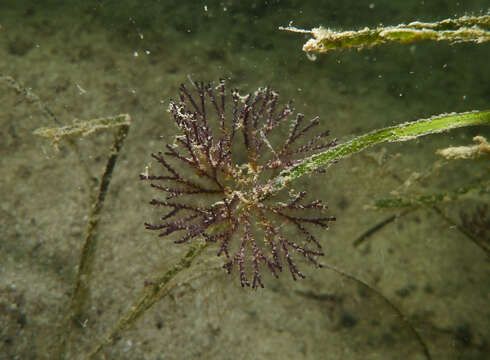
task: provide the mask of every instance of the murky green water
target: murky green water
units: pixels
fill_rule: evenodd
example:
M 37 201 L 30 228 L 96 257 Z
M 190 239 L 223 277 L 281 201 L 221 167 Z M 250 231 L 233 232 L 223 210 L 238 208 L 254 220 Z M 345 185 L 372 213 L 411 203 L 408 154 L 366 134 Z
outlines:
M 83 359 L 106 336 L 155 278 L 172 268 L 188 249 L 144 229 L 143 222 L 159 217 L 148 203 L 155 193 L 138 178 L 150 161 L 150 153 L 162 151 L 165 143 L 172 142 L 177 130 L 167 110 L 170 99 L 178 99 L 178 86 L 189 81 L 216 81 L 222 77 L 245 93 L 267 84 L 279 92 L 282 105 L 293 98 L 295 109 L 310 118 L 320 116 L 322 124 L 341 142 L 379 128 L 447 112 L 489 109 L 490 45 L 433 43 L 385 46 L 361 51 L 332 52 L 311 62 L 300 49 L 309 36 L 278 31 L 279 26 L 291 25 L 308 29 L 320 25 L 345 30 L 420 21 L 431 21 L 488 11 L 486 1 L 146 1 L 4 1 L 0 1 L 0 94 L 2 101 L 0 121 L 0 359 L 51 359 L 62 353 L 62 338 L 66 339 L 65 359 Z M 449 146 L 471 145 L 473 135 L 490 136 L 487 127 L 474 127 L 405 143 L 379 146 L 339 162 L 322 175 L 307 176 L 294 184 L 296 191 L 307 190 L 311 199 L 323 199 L 337 220 L 328 231 L 312 228 L 326 253 L 321 262 L 344 273 L 315 268 L 298 258 L 297 263 L 307 278 L 294 282 L 286 268 L 277 281 L 264 271 L 265 290 L 241 289 L 236 270 L 230 277 L 221 268 L 224 259 L 215 257 L 219 247 L 212 246 L 171 282 L 165 296 L 101 352 L 100 358 L 117 359 L 427 359 L 485 359 L 489 351 L 489 283 L 488 230 L 488 156 L 473 160 L 445 161 L 434 152 Z M 112 142 L 114 129 L 74 139 L 75 147 L 63 143 L 59 152 L 32 131 L 41 127 L 55 127 L 128 112 L 133 120 L 115 168 L 97 230 L 98 243 L 88 297 L 81 317 L 70 333 L 65 320 L 91 210 Z M 472 188 L 467 194 L 432 207 L 375 211 L 369 207 L 376 199 L 452 193 L 462 186 Z M 384 221 L 388 222 L 357 247 L 352 246 L 357 238 Z M 293 240 L 302 234 L 290 231 Z

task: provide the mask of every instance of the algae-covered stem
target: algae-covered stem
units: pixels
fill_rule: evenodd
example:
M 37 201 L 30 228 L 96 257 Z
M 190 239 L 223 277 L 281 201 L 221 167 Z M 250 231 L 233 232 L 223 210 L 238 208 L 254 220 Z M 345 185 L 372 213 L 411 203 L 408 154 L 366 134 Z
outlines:
M 91 209 L 89 221 L 87 227 L 87 232 L 83 244 L 78 266 L 78 270 L 66 318 L 66 322 L 63 322 L 63 329 L 59 345 L 55 351 L 55 357 L 59 359 L 65 359 L 67 347 L 71 335 L 71 331 L 77 326 L 83 323 L 83 312 L 90 290 L 90 283 L 98 242 L 97 235 L 97 231 L 100 220 L 103 207 L 114 169 L 121 149 L 130 127 L 131 119 L 127 113 L 121 115 L 82 122 L 77 125 L 58 128 L 42 128 L 35 131 L 35 134 L 48 138 L 57 147 L 59 142 L 63 139 L 73 142 L 72 136 L 81 135 L 86 136 L 97 130 L 115 127 L 117 128 L 112 146 L 109 151 L 109 157 L 104 171 L 99 184 L 98 192 Z
M 417 21 L 406 24 L 401 24 L 394 26 L 380 26 L 376 28 L 366 28 L 356 31 L 335 31 L 321 26 L 310 30 L 304 30 L 292 26 L 284 27 L 278 29 L 292 32 L 313 34 L 313 38 L 309 39 L 303 46 L 303 51 L 309 54 L 322 54 L 332 50 L 351 48 L 355 48 L 360 49 L 390 43 L 410 43 L 423 40 L 442 41 L 447 41 L 451 43 L 464 42 L 469 42 L 482 43 L 490 40 L 490 15 L 484 15 L 480 16 L 465 16 L 454 19 L 447 19 L 431 23 L 426 23 Z
M 372 132 L 331 148 L 327 151 L 316 154 L 306 159 L 299 164 L 283 171 L 276 177 L 267 183 L 263 190 L 263 197 L 266 197 L 286 187 L 291 181 L 295 180 L 304 175 L 312 172 L 318 169 L 327 167 L 339 160 L 361 151 L 368 147 L 387 142 L 402 142 L 414 139 L 423 136 L 442 132 L 461 127 L 480 125 L 490 125 L 490 110 L 484 111 L 476 111 L 461 113 L 441 114 L 428 119 L 424 119 L 378 130 Z
M 91 275 L 97 247 L 97 230 L 100 219 L 100 215 L 103 208 L 104 202 L 120 150 L 128 133 L 130 124 L 130 118 L 127 114 L 112 118 L 119 128 L 114 135 L 114 141 L 109 152 L 109 157 L 106 167 L 102 176 L 97 197 L 91 209 L 86 236 L 82 247 L 82 251 L 78 267 L 78 271 L 73 290 L 69 316 L 72 321 L 84 321 L 80 318 L 89 293 L 89 283 L 91 279 Z M 125 119 L 125 122 L 117 122 L 119 118 Z

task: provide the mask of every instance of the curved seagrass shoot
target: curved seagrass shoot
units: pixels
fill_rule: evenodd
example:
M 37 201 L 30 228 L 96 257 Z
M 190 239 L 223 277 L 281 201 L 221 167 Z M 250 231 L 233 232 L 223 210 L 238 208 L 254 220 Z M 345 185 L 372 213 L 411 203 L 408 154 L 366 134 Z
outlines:
M 278 176 L 271 181 L 267 189 L 267 193 L 271 193 L 282 189 L 290 182 L 304 175 L 323 167 L 328 166 L 342 159 L 367 148 L 376 145 L 386 142 L 402 142 L 412 140 L 422 136 L 439 133 L 453 129 L 467 126 L 486 125 L 490 125 L 490 110 L 484 111 L 476 111 L 461 113 L 441 114 L 427 119 L 423 119 L 403 124 L 374 131 L 332 148 L 327 151 L 313 155 L 297 165 L 285 170 Z

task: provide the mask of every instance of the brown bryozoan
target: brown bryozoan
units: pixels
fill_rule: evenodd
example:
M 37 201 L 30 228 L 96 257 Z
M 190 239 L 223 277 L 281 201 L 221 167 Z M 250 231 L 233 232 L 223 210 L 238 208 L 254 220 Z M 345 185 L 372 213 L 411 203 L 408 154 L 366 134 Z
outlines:
M 336 140 L 325 141 L 329 131 L 315 132 L 320 124 L 318 116 L 305 124 L 304 115 L 299 113 L 294 116 L 291 101 L 281 108 L 278 104 L 278 93 L 269 88 L 259 88 L 255 93 L 241 96 L 236 88 L 227 93 L 224 79 L 216 85 L 193 82 L 193 91 L 181 84 L 179 101 L 171 101 L 169 108 L 179 132 L 173 144 L 167 144 L 165 151 L 151 154 L 164 174 L 154 174 L 150 166 L 139 178 L 150 182 L 151 187 L 162 193 L 162 197 L 151 200 L 150 205 L 167 210 L 157 223 L 145 223 L 146 229 L 158 231 L 161 237 L 172 237 L 175 243 L 186 243 L 200 236 L 210 243 L 218 243 L 218 255 L 226 258 L 223 268 L 230 274 L 235 266 L 239 272 L 241 286 L 263 287 L 261 268 L 266 266 L 276 278 L 286 265 L 294 280 L 303 276 L 292 257 L 299 257 L 319 267 L 317 257 L 323 256 L 322 247 L 309 228 L 315 226 L 325 229 L 335 218 L 324 215 L 328 207 L 319 200 L 306 202 L 306 192 L 290 192 L 281 201 L 281 194 L 272 196 L 264 194 L 264 186 L 271 177 L 284 169 L 300 162 L 303 157 L 336 145 Z M 285 139 L 277 140 L 283 132 L 289 133 Z

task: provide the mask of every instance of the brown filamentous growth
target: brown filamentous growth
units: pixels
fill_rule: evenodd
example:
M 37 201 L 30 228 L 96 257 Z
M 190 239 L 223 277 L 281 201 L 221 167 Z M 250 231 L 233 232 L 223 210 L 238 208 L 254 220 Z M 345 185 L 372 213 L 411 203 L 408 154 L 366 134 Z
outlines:
M 320 122 L 318 116 L 304 125 L 304 115 L 299 113 L 291 119 L 288 137 L 277 146 L 273 140 L 279 132 L 274 130 L 290 119 L 294 111 L 291 101 L 279 109 L 278 102 L 278 93 L 269 88 L 259 88 L 255 93 L 241 96 L 236 88 L 228 94 L 223 79 L 216 85 L 193 82 L 194 92 L 182 85 L 180 89 L 180 101 L 171 101 L 169 108 L 179 131 L 173 144 L 167 144 L 165 152 L 153 153 L 152 157 L 165 171 L 165 175 L 154 175 L 149 167 L 139 178 L 150 182 L 151 187 L 163 193 L 163 198 L 151 200 L 150 205 L 168 209 L 157 224 L 145 223 L 146 229 L 159 231 L 161 237 L 180 234 L 174 243 L 185 243 L 200 236 L 210 243 L 219 243 L 218 255 L 226 258 L 223 268 L 229 273 L 238 268 L 241 286 L 264 287 L 260 271 L 263 266 L 267 267 L 276 278 L 286 264 L 294 280 L 304 277 L 293 260 L 295 255 L 319 267 L 317 257 L 324 255 L 320 243 L 308 228 L 314 226 L 326 229 L 334 217 L 324 216 L 328 207 L 319 200 L 306 202 L 306 191 L 295 193 L 290 191 L 286 202 L 278 201 L 278 195 L 268 196 L 264 192 L 264 186 L 271 176 L 288 167 L 298 164 L 305 156 L 336 145 L 336 140 L 325 142 L 328 131 L 319 132 L 308 138 L 309 133 L 316 129 Z M 298 234 L 292 238 L 285 235 L 285 228 L 293 228 Z

